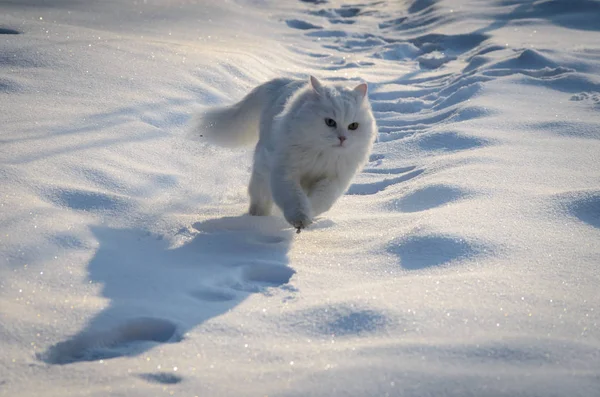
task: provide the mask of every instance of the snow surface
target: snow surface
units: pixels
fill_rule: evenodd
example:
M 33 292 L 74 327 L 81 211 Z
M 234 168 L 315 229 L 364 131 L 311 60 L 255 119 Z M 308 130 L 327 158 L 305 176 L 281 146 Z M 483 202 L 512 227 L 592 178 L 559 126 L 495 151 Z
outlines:
M 600 2 L 592 0 L 429 0 L 341 2 L 336 0 L 120 0 L 86 1 L 2 0 L 0 6 L 0 395 L 18 396 L 600 396 Z M 236 101 L 257 84 L 278 76 L 306 78 L 309 73 L 330 81 L 367 81 L 380 133 L 369 163 L 343 198 L 312 227 L 298 235 L 279 217 L 245 217 L 251 151 L 214 148 L 185 138 L 189 116 L 199 108 Z

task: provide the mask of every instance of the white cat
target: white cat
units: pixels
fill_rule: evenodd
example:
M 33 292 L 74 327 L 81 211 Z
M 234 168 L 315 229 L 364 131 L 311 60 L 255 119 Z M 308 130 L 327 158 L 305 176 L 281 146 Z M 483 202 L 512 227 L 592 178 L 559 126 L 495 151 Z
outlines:
M 209 110 L 195 117 L 193 123 L 193 133 L 204 137 L 213 143 L 231 147 L 256 143 L 252 175 L 248 190 L 250 198 L 249 214 L 254 215 L 269 215 L 274 202 L 282 211 L 287 221 L 299 231 L 312 223 L 313 217 L 330 209 L 333 204 L 347 189 L 353 176 L 366 161 L 377 132 L 376 124 L 367 96 L 367 85 L 363 83 L 352 89 L 337 85 L 323 85 L 312 75 L 308 81 L 285 79 L 275 79 L 258 86 L 239 102 L 233 105 Z

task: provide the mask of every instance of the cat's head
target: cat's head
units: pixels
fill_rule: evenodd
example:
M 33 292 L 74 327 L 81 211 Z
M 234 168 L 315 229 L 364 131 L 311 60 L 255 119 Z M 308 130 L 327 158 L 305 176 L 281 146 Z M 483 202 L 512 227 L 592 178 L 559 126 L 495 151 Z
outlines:
M 303 135 L 322 148 L 330 147 L 334 150 L 350 150 L 368 147 L 375 138 L 376 127 L 367 96 L 367 84 L 363 83 L 352 88 L 336 85 L 322 85 L 315 77 L 311 76 L 304 97 L 305 102 L 299 110 L 297 121 L 302 124 Z

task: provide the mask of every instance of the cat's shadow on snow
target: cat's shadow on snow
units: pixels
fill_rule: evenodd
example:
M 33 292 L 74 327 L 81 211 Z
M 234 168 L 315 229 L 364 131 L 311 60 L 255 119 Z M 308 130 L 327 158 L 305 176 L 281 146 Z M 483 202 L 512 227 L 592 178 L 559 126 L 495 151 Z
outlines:
M 177 342 L 186 337 L 186 333 L 198 325 L 235 307 L 251 293 L 274 294 L 274 288 L 287 284 L 294 273 L 288 265 L 287 255 L 294 233 L 281 218 L 240 216 L 213 219 L 195 224 L 179 233 L 179 244 L 173 247 L 171 241 L 138 229 L 117 229 L 101 226 L 92 226 L 92 231 L 99 244 L 96 252 L 88 265 L 89 281 L 102 284 L 101 294 L 108 299 L 108 306 L 98 312 L 80 332 L 64 341 L 57 343 L 38 355 L 39 359 L 51 364 L 65 364 L 80 361 L 90 361 L 122 356 L 138 355 L 161 343 Z

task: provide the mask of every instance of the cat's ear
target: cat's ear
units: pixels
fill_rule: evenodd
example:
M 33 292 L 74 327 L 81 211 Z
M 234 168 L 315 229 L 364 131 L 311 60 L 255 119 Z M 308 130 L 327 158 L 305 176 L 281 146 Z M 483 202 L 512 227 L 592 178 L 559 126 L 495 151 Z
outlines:
M 315 77 L 311 75 L 309 79 L 309 83 L 311 87 L 315 93 L 320 94 L 322 93 L 322 88 L 323 88 L 319 80 Z
M 360 84 L 354 88 L 354 91 L 359 93 L 363 99 L 366 95 L 368 90 L 368 87 L 366 83 L 361 83 L 363 84 Z

